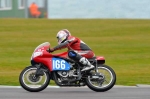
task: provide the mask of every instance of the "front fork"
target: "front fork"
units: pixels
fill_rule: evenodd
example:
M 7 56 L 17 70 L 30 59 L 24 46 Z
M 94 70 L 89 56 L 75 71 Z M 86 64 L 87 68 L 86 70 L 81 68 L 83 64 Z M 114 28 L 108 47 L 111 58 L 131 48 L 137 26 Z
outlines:
M 35 75 L 36 76 L 43 76 L 44 75 L 44 71 L 47 72 L 49 72 L 50 73 L 48 69 L 49 68 L 45 68 L 47 67 L 42 64 L 43 63 L 38 63 L 33 60 L 31 60 L 31 63 L 33 67 L 34 65 L 37 69 Z
M 35 66 L 37 69 L 35 75 L 35 77 L 43 76 L 44 74 L 44 72 L 48 72 L 48 69 L 47 68 L 43 68 L 45 67 L 40 63 L 38 64 L 35 65 Z

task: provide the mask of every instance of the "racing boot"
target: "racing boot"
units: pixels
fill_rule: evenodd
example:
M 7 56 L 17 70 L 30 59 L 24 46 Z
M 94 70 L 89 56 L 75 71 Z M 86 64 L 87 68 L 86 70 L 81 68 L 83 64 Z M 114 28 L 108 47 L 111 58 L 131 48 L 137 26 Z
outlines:
M 78 61 L 85 66 L 83 68 L 81 71 L 85 71 L 89 70 L 94 69 L 95 66 L 90 63 L 85 57 L 83 57 Z

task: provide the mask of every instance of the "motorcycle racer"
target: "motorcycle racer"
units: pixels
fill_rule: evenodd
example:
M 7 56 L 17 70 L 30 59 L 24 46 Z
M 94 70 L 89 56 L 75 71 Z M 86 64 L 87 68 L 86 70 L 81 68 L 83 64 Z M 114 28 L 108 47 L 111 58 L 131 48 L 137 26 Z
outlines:
M 83 69 L 80 71 L 85 71 L 93 69 L 94 67 L 88 60 L 88 58 L 93 58 L 95 56 L 93 52 L 90 47 L 80 39 L 74 36 L 72 36 L 70 32 L 66 29 L 63 29 L 59 31 L 56 36 L 58 41 L 58 45 L 53 48 L 51 48 L 47 51 L 49 52 L 50 52 L 50 53 L 55 51 L 58 50 L 65 48 L 68 48 L 68 57 L 74 60 L 75 61 L 79 62 L 84 65 Z

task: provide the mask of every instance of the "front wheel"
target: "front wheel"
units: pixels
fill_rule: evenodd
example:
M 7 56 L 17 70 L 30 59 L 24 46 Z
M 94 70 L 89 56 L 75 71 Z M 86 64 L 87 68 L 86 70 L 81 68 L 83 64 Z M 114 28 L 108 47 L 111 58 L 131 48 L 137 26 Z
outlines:
M 48 72 L 44 71 L 43 70 L 43 75 L 40 75 L 36 77 L 35 75 L 37 70 L 37 68 L 32 66 L 30 66 L 26 68 L 20 73 L 19 79 L 20 85 L 26 90 L 32 92 L 38 92 L 44 90 L 49 84 L 50 80 L 50 76 Z
M 88 87 L 92 90 L 98 92 L 102 92 L 106 91 L 110 89 L 115 85 L 116 79 L 116 75 L 113 69 L 110 67 L 106 65 L 98 65 L 97 69 L 97 73 L 93 70 L 92 72 L 91 70 L 91 75 L 86 78 L 86 82 Z

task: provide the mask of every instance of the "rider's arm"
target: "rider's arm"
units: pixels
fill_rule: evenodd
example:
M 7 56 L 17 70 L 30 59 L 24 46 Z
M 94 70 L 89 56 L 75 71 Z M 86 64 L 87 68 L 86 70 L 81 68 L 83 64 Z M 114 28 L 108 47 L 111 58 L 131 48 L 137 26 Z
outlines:
M 58 45 L 53 48 L 54 52 L 56 50 L 59 50 L 67 47 L 69 43 L 68 41 L 65 42 Z
M 77 42 L 77 39 L 73 37 L 74 38 L 70 38 L 72 39 L 66 41 L 66 42 L 60 44 L 53 48 L 53 51 L 59 50 L 65 48 L 66 48 L 71 45 Z

